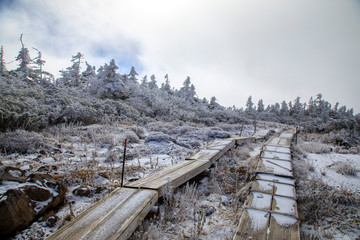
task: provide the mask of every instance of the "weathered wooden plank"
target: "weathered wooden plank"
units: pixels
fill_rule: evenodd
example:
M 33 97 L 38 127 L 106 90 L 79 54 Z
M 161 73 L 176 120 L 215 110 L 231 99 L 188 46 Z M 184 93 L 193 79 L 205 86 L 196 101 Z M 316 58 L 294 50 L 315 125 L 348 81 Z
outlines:
M 272 213 L 270 218 L 269 233 L 268 239 L 275 240 L 300 240 L 299 222 L 297 218 L 288 216 L 286 216 L 279 214 Z
M 211 166 L 211 162 L 209 161 L 186 160 L 178 163 L 170 167 L 161 170 L 152 174 L 151 174 L 144 178 L 126 185 L 130 187 L 140 188 L 153 189 L 158 191 L 159 197 L 163 195 L 166 191 L 167 186 L 177 187 L 182 184 L 204 171 Z
M 288 215 L 295 216 L 293 217 L 298 217 L 297 204 L 295 199 L 290 198 L 286 197 L 275 196 L 273 197 L 272 206 L 272 211 L 278 213 L 282 213 Z
M 205 149 L 214 150 L 219 150 L 219 158 L 227 152 L 232 148 L 234 147 L 235 143 L 235 141 L 233 140 L 216 140 L 214 141 L 205 147 Z
M 275 183 L 270 181 L 258 180 L 254 180 L 252 184 L 252 191 L 259 192 L 281 196 L 290 197 L 295 199 L 296 197 L 296 191 L 294 186 L 287 184 Z
M 291 155 L 289 153 L 285 153 L 275 152 L 263 150 L 261 154 L 261 157 L 273 159 L 285 160 L 290 161 L 291 159 Z
M 258 161 L 258 164 L 256 172 L 259 173 L 267 173 L 282 176 L 293 177 L 292 168 L 293 170 L 291 161 L 276 160 L 272 159 L 262 158 Z
M 264 193 L 256 192 L 252 191 L 248 196 L 244 204 L 244 206 L 251 208 L 261 209 L 262 210 L 266 210 L 270 211 L 272 207 L 272 196 L 273 195 Z
M 213 162 L 220 158 L 223 154 L 220 150 L 208 149 L 202 149 L 192 155 L 186 158 L 186 160 L 204 160 Z
M 255 137 L 251 136 L 247 137 L 238 137 L 234 138 L 236 142 L 235 143 L 236 145 L 240 145 L 253 142 L 255 141 Z
M 154 205 L 158 199 L 158 195 L 156 191 L 150 190 L 143 190 L 124 188 L 118 188 L 106 197 L 95 204 L 84 212 L 56 231 L 54 234 L 50 235 L 48 239 L 95 239 L 127 239 Z
M 289 147 L 285 147 L 275 146 L 266 145 L 264 146 L 263 147 L 263 151 L 269 151 L 282 153 L 286 153 L 291 154 L 291 151 Z
M 274 175 L 274 174 L 259 173 L 256 175 L 256 179 L 259 180 L 263 180 L 275 182 L 280 183 L 292 185 L 294 186 L 295 184 L 295 180 L 291 178 L 287 177 L 283 177 Z
M 254 239 L 258 240 L 262 240 L 267 238 L 267 231 L 269 223 L 270 218 L 270 214 L 267 212 L 253 209 L 245 208 L 241 217 L 240 220 L 236 233 L 233 239 L 234 240 Z

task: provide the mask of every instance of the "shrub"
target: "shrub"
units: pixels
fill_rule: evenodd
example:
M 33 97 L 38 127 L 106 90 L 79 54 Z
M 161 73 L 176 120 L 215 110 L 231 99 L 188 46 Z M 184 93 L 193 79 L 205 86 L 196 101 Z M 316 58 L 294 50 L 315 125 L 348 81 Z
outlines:
M 139 143 L 140 141 L 139 137 L 133 132 L 131 131 L 127 131 L 124 133 L 125 137 L 129 143 Z
M 328 145 L 320 143 L 312 142 L 307 143 L 301 144 L 299 145 L 301 149 L 307 152 L 318 154 L 321 153 L 328 153 L 332 150 L 331 149 Z
M 34 132 L 30 132 L 23 130 L 17 130 L 13 132 L 1 133 L 0 134 L 0 145 L 1 151 L 12 152 L 17 152 L 22 153 L 33 152 L 39 147 L 44 144 L 43 140 L 42 135 L 39 134 Z
M 154 133 L 150 133 L 149 136 L 145 139 L 145 143 L 154 142 L 164 142 L 168 143 L 172 141 L 171 140 L 169 136 L 163 133 L 159 132 L 152 132 Z
M 357 172 L 355 167 L 352 165 L 348 163 L 343 163 L 338 166 L 340 167 L 338 167 L 336 172 L 340 174 L 345 175 L 355 176 Z

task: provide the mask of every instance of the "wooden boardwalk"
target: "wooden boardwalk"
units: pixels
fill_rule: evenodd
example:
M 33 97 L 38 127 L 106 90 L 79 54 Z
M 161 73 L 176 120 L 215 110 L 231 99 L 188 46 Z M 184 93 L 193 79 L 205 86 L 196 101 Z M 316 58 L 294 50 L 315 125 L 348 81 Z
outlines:
M 219 140 L 215 140 L 196 153 L 182 161 L 176 164 L 149 175 L 122 188 L 118 188 L 103 199 L 72 220 L 52 234 L 48 239 L 70 239 L 74 240 L 85 239 L 126 239 L 129 237 L 158 200 L 165 192 L 168 186 L 177 187 L 193 178 L 207 169 L 224 154 L 237 144 L 242 144 L 254 140 L 254 137 L 240 138 L 235 138 Z
M 293 168 L 291 160 L 291 155 L 290 146 L 293 133 L 290 131 L 284 133 L 278 137 L 274 137 L 265 143 L 261 151 L 256 173 L 256 179 L 253 183 L 251 192 L 245 202 L 242 215 L 239 224 L 234 240 L 247 239 L 291 240 L 300 240 L 298 213 L 297 208 L 295 186 L 295 181 L 293 177 Z

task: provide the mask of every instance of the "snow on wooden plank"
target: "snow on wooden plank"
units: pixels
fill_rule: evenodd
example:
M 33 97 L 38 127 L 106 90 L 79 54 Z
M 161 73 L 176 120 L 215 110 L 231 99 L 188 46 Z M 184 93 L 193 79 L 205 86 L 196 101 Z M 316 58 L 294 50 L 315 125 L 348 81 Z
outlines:
M 270 214 L 267 212 L 253 209 L 245 208 L 240 220 L 236 233 L 233 239 L 233 240 L 256 239 L 262 240 L 267 238 L 267 232 L 270 218 Z
M 220 151 L 220 155 L 219 157 L 224 154 L 232 148 L 234 147 L 235 143 L 235 141 L 233 140 L 216 140 L 206 146 L 205 149 L 214 150 L 218 150 Z
M 204 160 L 213 162 L 220 158 L 223 154 L 223 152 L 219 150 L 209 149 L 202 149 L 192 155 L 186 158 L 186 160 Z
M 262 151 L 261 157 L 274 159 L 285 160 L 290 161 L 291 159 L 291 155 L 288 153 L 281 153 L 279 152 L 265 151 L 266 150 Z
M 291 139 L 278 137 L 274 137 L 272 138 L 268 141 L 267 141 L 265 145 L 275 146 L 280 147 L 290 147 L 291 141 Z
M 197 175 L 204 171 L 211 166 L 212 162 L 208 161 L 187 160 L 178 163 L 174 165 L 149 175 L 146 177 L 137 181 L 135 181 L 127 185 L 129 187 L 151 189 L 158 190 L 159 197 L 163 195 L 167 190 L 167 186 L 177 187 L 191 179 Z
M 296 194 L 295 187 L 291 185 L 286 184 L 276 183 L 268 181 L 259 180 L 255 180 L 252 184 L 252 191 L 259 192 L 281 196 L 296 198 Z
M 275 182 L 286 184 L 293 185 L 294 187 L 295 183 L 295 180 L 291 178 L 278 176 L 277 176 L 273 174 L 259 173 L 256 175 L 256 179 L 259 180 L 263 180 Z
M 265 129 L 263 129 L 259 131 L 254 134 L 253 137 L 257 140 L 262 140 L 268 137 L 271 131 L 272 130 Z
M 269 151 L 282 153 L 286 153 L 291 154 L 290 148 L 288 147 L 273 146 L 265 145 L 264 147 L 263 145 L 263 150 L 265 151 Z
M 118 188 L 106 197 L 95 204 L 84 212 L 56 231 L 54 234 L 50 235 L 48 239 L 127 239 L 132 233 L 158 200 L 158 195 L 156 191 L 150 190 L 143 190 L 124 188 Z
M 286 216 L 279 214 L 272 213 L 270 218 L 269 233 L 268 239 L 285 240 L 291 239 L 292 240 L 300 240 L 300 236 L 299 223 L 298 219 L 294 217 Z
M 282 213 L 286 215 L 290 215 L 296 217 L 298 216 L 297 205 L 296 200 L 291 198 L 286 197 L 274 196 L 273 198 L 272 207 L 272 211 L 278 213 Z
M 263 193 L 257 192 L 252 191 L 249 196 L 248 196 L 244 205 L 248 207 L 253 208 L 270 211 L 272 206 L 272 195 Z
M 259 173 L 263 173 L 274 174 L 274 175 L 291 177 L 293 176 L 292 169 L 292 165 L 290 161 L 277 160 L 264 158 L 261 158 L 258 163 L 257 169 L 256 172 Z

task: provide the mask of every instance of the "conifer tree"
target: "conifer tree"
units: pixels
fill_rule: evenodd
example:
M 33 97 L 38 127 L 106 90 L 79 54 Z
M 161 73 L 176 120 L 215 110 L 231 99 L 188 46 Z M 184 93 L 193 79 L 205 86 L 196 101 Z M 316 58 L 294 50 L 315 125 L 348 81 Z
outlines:
M 0 74 L 3 75 L 7 73 L 8 71 L 6 67 L 6 64 L 4 58 L 4 53 L 3 46 L 1 46 L 0 53 Z
M 25 46 L 22 39 L 23 35 L 22 33 L 20 36 L 19 42 L 20 41 L 22 46 L 17 57 L 16 56 L 16 61 L 19 61 L 19 66 L 17 70 L 22 76 L 27 77 L 31 77 L 33 70 L 31 69 L 30 64 L 33 63 L 32 59 L 30 58 L 29 51 Z

